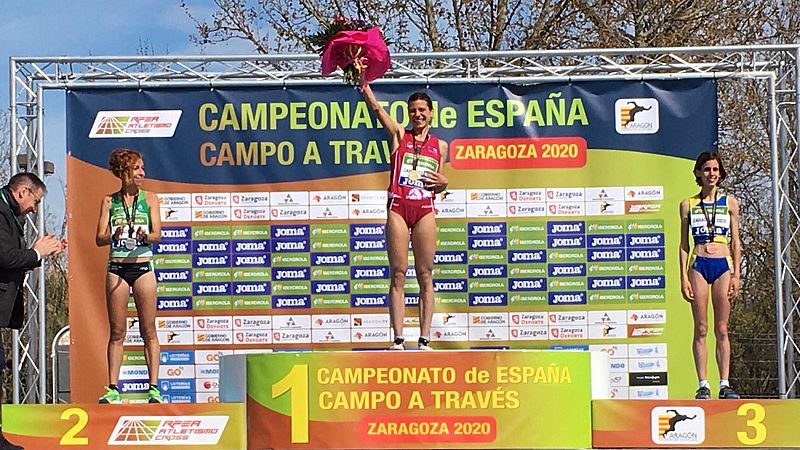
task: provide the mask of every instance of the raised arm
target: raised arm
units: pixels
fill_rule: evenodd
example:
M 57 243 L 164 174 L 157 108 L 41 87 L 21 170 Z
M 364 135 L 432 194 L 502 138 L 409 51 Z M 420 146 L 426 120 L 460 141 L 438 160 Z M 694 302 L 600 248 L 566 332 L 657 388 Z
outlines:
M 392 139 L 392 149 L 397 148 L 405 131 L 402 126 L 398 123 L 385 111 L 376 98 L 368 83 L 364 83 L 361 87 L 361 91 L 367 105 L 380 122 Z

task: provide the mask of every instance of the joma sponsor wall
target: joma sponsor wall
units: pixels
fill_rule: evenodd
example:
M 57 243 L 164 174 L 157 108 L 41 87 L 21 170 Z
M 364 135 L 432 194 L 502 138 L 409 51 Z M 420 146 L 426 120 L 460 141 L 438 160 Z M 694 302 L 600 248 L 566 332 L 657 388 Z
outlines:
M 93 401 L 103 384 L 107 333 L 104 284 L 106 252 L 93 244 L 101 196 L 119 188 L 105 167 L 112 148 L 133 148 L 144 154 L 148 189 L 157 192 L 161 201 L 162 241 L 154 247 L 158 295 L 157 333 L 162 346 L 160 385 L 171 402 L 217 402 L 220 354 L 241 352 L 373 349 L 385 347 L 391 338 L 387 311 L 388 267 L 384 229 L 389 146 L 385 134 L 353 88 L 338 85 L 277 88 L 154 90 L 81 90 L 68 93 L 68 178 L 70 297 L 74 394 L 77 401 Z M 661 398 L 687 395 L 694 387 L 690 358 L 690 310 L 680 296 L 677 274 L 678 202 L 695 190 L 690 164 L 697 153 L 716 147 L 716 85 L 711 80 L 643 83 L 603 82 L 535 85 L 468 85 L 430 87 L 436 113 L 432 132 L 449 143 L 448 190 L 437 197 L 436 311 L 432 336 L 436 348 L 525 348 L 603 350 L 611 355 L 614 398 Z M 123 394 L 134 402 L 144 398 L 147 374 L 132 301 L 121 381 Z M 383 86 L 374 86 L 389 112 L 405 124 L 405 97 L 425 86 L 410 84 Z M 408 339 L 418 335 L 417 288 L 411 255 L 406 291 Z

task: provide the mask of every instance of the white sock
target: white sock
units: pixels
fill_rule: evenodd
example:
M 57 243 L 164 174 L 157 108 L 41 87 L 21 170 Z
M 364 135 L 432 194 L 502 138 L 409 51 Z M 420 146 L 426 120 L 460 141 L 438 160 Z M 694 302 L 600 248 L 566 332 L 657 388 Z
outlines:
M 707 380 L 700 380 L 699 383 L 699 388 L 709 388 L 710 386 Z
M 720 379 L 719 384 L 719 386 L 720 388 L 725 387 L 730 387 L 729 381 L 726 379 Z

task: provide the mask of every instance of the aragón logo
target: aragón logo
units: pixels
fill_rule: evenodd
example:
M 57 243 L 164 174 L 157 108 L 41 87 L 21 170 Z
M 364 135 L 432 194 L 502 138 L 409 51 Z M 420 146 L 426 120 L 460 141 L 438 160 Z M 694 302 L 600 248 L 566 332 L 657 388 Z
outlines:
M 124 445 L 131 446 L 154 445 L 217 445 L 226 427 L 228 420 L 228 416 L 121 416 L 108 440 L 107 445 Z
M 183 111 L 180 110 L 156 110 L 152 111 L 98 111 L 88 138 L 113 138 L 126 137 L 130 138 L 145 137 L 149 138 L 158 137 L 173 137 Z
M 659 104 L 657 99 L 653 98 L 625 98 L 615 101 L 615 125 L 617 133 L 622 134 L 654 134 L 658 132 L 659 128 Z
M 654 407 L 651 412 L 651 439 L 656 444 L 702 444 L 705 439 L 705 421 L 704 410 L 700 407 L 672 406 Z

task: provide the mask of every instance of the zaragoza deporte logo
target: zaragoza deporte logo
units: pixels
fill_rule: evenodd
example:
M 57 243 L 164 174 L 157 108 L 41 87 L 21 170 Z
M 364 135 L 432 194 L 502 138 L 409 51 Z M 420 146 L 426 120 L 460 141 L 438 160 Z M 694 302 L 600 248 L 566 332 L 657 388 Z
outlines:
M 620 134 L 655 134 L 659 129 L 659 102 L 654 98 L 625 98 L 615 101 L 615 123 L 616 131 Z
M 655 407 L 651 412 L 651 438 L 654 443 L 663 445 L 678 444 L 701 444 L 705 439 L 705 421 L 704 410 L 700 407 L 676 406 L 665 406 L 663 407 Z

